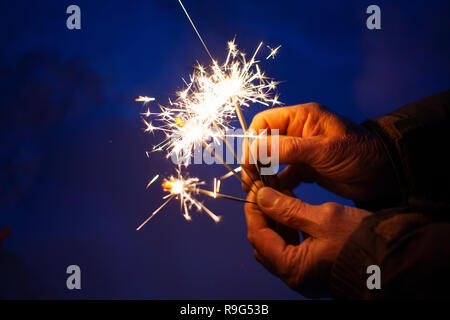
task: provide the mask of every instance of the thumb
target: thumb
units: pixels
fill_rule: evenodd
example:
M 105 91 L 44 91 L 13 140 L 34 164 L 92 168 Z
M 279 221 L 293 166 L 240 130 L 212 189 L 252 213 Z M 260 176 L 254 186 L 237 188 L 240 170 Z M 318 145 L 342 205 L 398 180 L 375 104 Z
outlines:
M 313 236 L 317 233 L 319 224 L 318 217 L 319 215 L 315 213 L 316 207 L 302 201 L 296 198 L 288 196 L 269 187 L 265 187 L 258 190 L 257 195 L 257 204 L 262 211 L 273 220 L 291 228 L 305 232 Z

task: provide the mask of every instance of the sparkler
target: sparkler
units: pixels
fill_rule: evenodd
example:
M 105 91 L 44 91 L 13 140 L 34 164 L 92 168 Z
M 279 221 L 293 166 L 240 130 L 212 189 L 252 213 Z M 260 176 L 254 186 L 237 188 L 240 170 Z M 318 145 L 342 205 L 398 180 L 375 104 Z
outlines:
M 221 65 L 214 61 L 209 71 L 203 66 L 198 64 L 186 85 L 185 89 L 177 93 L 177 99 L 173 102 L 169 99 L 169 106 L 160 106 L 161 112 L 153 113 L 149 110 L 142 114 L 145 118 L 153 117 L 154 121 L 160 125 L 155 126 L 150 122 L 144 121 L 147 127 L 144 131 L 149 132 L 157 130 L 163 131 L 166 135 L 166 139 L 152 149 L 159 150 L 165 149 L 168 153 L 167 157 L 174 155 L 183 163 L 187 163 L 193 153 L 194 148 L 210 141 L 209 145 L 220 140 L 224 140 L 224 132 L 233 128 L 231 122 L 237 116 L 241 123 L 242 128 L 246 133 L 247 127 L 244 123 L 241 107 L 255 103 L 267 106 L 282 104 L 278 101 L 278 96 L 272 94 L 278 83 L 269 78 L 260 70 L 256 56 L 262 44 L 260 44 L 251 59 L 247 61 L 244 54 L 238 50 L 234 39 L 228 43 L 228 54 L 225 62 Z M 237 137 L 244 137 L 245 135 L 233 135 Z
M 225 132 L 233 128 L 232 123 L 237 117 L 244 134 L 227 136 L 246 138 L 259 136 L 249 136 L 247 125 L 242 112 L 242 107 L 248 107 L 252 104 L 259 104 L 265 106 L 273 106 L 281 104 L 275 91 L 278 83 L 264 74 L 260 68 L 256 58 L 262 46 L 260 42 L 251 59 L 247 61 L 246 54 L 238 49 L 234 39 L 228 42 L 228 53 L 225 61 L 221 64 L 214 59 L 189 15 L 182 2 L 178 0 L 181 6 L 212 61 L 208 68 L 198 63 L 188 81 L 184 80 L 185 88 L 177 93 L 177 98 L 166 106 L 159 105 L 159 112 L 151 112 L 149 107 L 146 112 L 141 114 L 145 125 L 145 132 L 162 131 L 166 136 L 164 140 L 153 147 L 153 151 L 167 151 L 167 158 L 174 156 L 178 162 L 187 166 L 196 148 L 202 146 L 222 162 L 230 173 L 218 180 L 214 179 L 214 191 L 201 189 L 197 186 L 203 184 L 198 178 L 183 178 L 178 168 L 176 177 L 171 177 L 163 181 L 163 189 L 170 193 L 163 198 L 167 200 L 136 230 L 141 229 L 146 223 L 173 199 L 179 199 L 185 219 L 190 220 L 189 209 L 195 207 L 200 211 L 204 211 L 217 223 L 220 219 L 199 201 L 195 199 L 194 195 L 201 194 L 216 198 L 223 198 L 246 202 L 248 201 L 219 193 L 220 181 L 232 175 L 245 183 L 235 170 L 223 161 L 211 148 L 213 143 L 218 143 L 221 139 L 232 152 L 236 160 L 238 160 L 236 153 L 226 140 Z M 147 104 L 156 99 L 145 96 L 140 96 L 136 100 Z M 273 49 L 269 47 L 270 53 L 265 59 L 274 58 L 281 45 Z M 159 178 L 158 174 L 148 183 L 147 188 Z
M 138 231 L 148 222 L 172 200 L 177 198 L 180 202 L 180 206 L 182 209 L 184 218 L 189 221 L 192 219 L 188 211 L 195 207 L 200 212 L 206 212 L 216 223 L 220 221 L 221 217 L 216 215 L 201 202 L 194 197 L 199 194 L 202 194 L 212 198 L 222 198 L 247 203 L 255 203 L 243 199 L 219 193 L 217 189 L 220 184 L 215 179 L 214 186 L 214 191 L 210 191 L 201 188 L 198 186 L 206 184 L 195 177 L 189 178 L 185 178 L 181 175 L 181 171 L 177 169 L 177 177 L 171 176 L 163 181 L 162 186 L 163 190 L 170 193 L 162 198 L 166 201 L 151 214 L 136 230 Z M 157 175 L 148 183 L 147 188 L 155 181 L 158 179 L 159 175 Z
M 201 145 L 215 156 L 210 147 L 220 140 L 224 141 L 228 149 L 232 150 L 235 160 L 239 160 L 235 152 L 226 139 L 224 132 L 232 128 L 231 121 L 237 117 L 245 134 L 233 136 L 248 139 L 248 129 L 240 106 L 249 106 L 251 102 L 268 106 L 281 104 L 276 94 L 272 95 L 278 83 L 267 77 L 260 69 L 256 59 L 257 54 L 263 43 L 258 46 L 251 59 L 247 62 L 245 54 L 238 50 L 234 39 L 228 43 L 228 54 L 225 62 L 221 66 L 214 60 L 209 72 L 202 65 L 198 64 L 184 90 L 177 93 L 178 97 L 173 103 L 170 99 L 168 107 L 160 106 L 161 112 L 152 114 L 149 109 L 142 115 L 147 118 L 153 116 L 159 126 L 155 126 L 150 122 L 143 119 L 146 126 L 145 132 L 162 131 L 166 134 L 166 140 L 153 147 L 153 151 L 168 150 L 167 158 L 174 155 L 179 161 L 187 166 L 195 148 Z M 235 177 L 245 184 L 247 183 L 221 159 L 219 159 Z

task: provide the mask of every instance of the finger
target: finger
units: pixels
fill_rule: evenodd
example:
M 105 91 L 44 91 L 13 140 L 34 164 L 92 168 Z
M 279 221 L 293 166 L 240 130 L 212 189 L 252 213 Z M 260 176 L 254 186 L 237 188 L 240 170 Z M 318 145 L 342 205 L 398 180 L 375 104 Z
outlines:
M 255 134 L 259 134 L 261 130 L 269 129 L 268 134 L 274 129 L 278 129 L 278 134 L 296 137 L 311 137 L 324 134 L 324 123 L 328 117 L 326 115 L 331 113 L 326 108 L 319 104 L 315 103 L 306 103 L 308 104 L 297 105 L 288 107 L 272 108 L 259 113 L 254 117 L 249 129 Z M 246 143 L 246 139 L 244 139 L 243 150 L 243 157 L 242 162 L 248 172 L 242 175 L 247 184 L 249 184 L 258 178 L 258 173 L 255 166 L 255 162 L 249 163 L 250 158 L 248 147 Z M 244 190 L 248 192 L 249 188 L 243 184 Z M 256 154 L 252 157 L 256 159 Z
M 254 250 L 254 256 L 257 261 L 262 265 L 271 273 L 275 275 L 277 275 L 276 271 L 273 266 L 271 262 L 264 257 L 255 249 Z
M 287 227 L 282 225 L 280 225 L 271 220 L 259 209 L 257 205 L 248 202 L 245 206 L 245 210 L 249 241 L 252 243 L 254 234 L 258 233 L 261 229 L 271 229 L 281 237 L 285 242 L 293 244 L 299 244 L 298 232 Z M 248 201 L 256 202 L 256 196 L 258 188 L 262 187 L 262 183 L 258 181 L 251 187 L 254 192 L 250 192 L 247 198 Z
M 291 107 L 275 108 L 275 110 L 260 113 L 255 116 L 252 122 L 253 127 L 250 127 L 247 133 L 247 138 L 243 139 L 242 158 L 241 162 L 244 170 L 242 170 L 242 177 L 245 182 L 243 185 L 243 189 L 247 192 L 249 192 L 249 187 L 245 185 L 250 185 L 254 181 L 260 178 L 256 165 L 258 159 L 257 144 L 252 149 L 251 145 L 255 144 L 255 142 L 265 129 L 275 128 L 279 130 L 283 133 L 286 131 L 278 126 L 283 126 L 285 122 L 297 115 L 298 111 L 298 106 Z M 268 133 L 270 135 L 270 129 Z
M 284 239 L 286 243 L 291 244 L 298 244 L 300 241 L 298 231 L 287 227 L 274 221 L 269 218 L 254 204 L 248 203 L 245 208 L 249 239 L 251 237 L 251 233 L 253 233 L 257 230 L 263 228 L 270 228 L 279 234 Z M 247 198 L 248 201 L 256 202 L 256 196 L 258 188 L 264 187 L 260 181 L 259 181 L 254 184 L 252 191 Z M 284 191 L 288 194 L 293 195 L 289 190 Z
M 252 243 L 255 249 L 255 258 L 267 269 L 272 273 L 279 277 L 287 283 L 292 285 L 292 280 L 298 272 L 298 270 L 304 262 L 306 257 L 305 256 L 307 252 L 305 242 L 298 245 L 288 245 L 276 232 L 268 228 L 261 229 L 253 236 Z
M 285 107 L 272 108 L 265 110 L 257 114 L 253 119 L 249 129 L 253 129 L 257 131 L 265 129 L 279 129 L 279 134 L 297 136 L 301 137 L 303 132 L 303 128 L 308 125 L 309 121 L 315 120 L 315 116 L 320 113 L 317 111 L 324 109 L 323 107 L 315 103 L 304 104 Z
M 246 165 L 242 164 L 241 166 L 246 169 L 241 169 L 241 176 L 244 182 L 240 185 L 242 185 L 242 189 L 246 192 L 250 192 L 251 187 L 250 186 L 255 182 L 259 180 L 259 178 L 258 174 L 254 165 Z
M 247 197 L 247 201 L 254 202 L 245 204 L 245 213 L 248 232 L 249 235 L 259 229 L 268 227 L 269 225 L 267 218 L 263 213 L 258 207 L 257 205 L 253 204 L 256 201 L 256 197 L 257 191 L 262 185 L 261 181 L 256 181 L 252 186 L 253 192 L 249 192 Z
M 248 204 L 246 206 L 246 214 L 248 229 L 248 237 L 249 241 L 255 249 L 254 252 L 255 257 L 267 270 L 285 280 L 288 275 L 285 273 L 292 269 L 288 265 L 293 255 L 292 253 L 296 247 L 288 244 L 284 238 L 270 227 L 270 222 L 259 208 L 256 205 Z M 255 201 L 256 197 L 252 191 L 246 199 Z M 251 188 L 256 191 L 262 184 L 258 182 Z M 298 244 L 298 233 L 296 233 L 295 240 L 291 243 Z
M 300 242 L 300 236 L 301 232 L 298 232 L 298 230 L 293 229 L 280 224 L 278 224 L 279 228 L 282 227 L 280 231 L 280 229 L 278 231 L 283 237 L 288 244 L 298 245 Z M 289 189 L 284 189 L 280 188 L 279 190 L 286 195 L 290 196 L 291 197 L 295 197 L 295 194 Z
M 267 218 L 257 205 L 247 203 L 245 206 L 246 219 L 248 231 L 248 239 L 250 243 L 254 248 L 255 258 L 267 269 L 274 274 L 278 274 L 276 265 L 278 265 L 280 260 L 282 257 L 282 253 L 287 244 L 282 237 L 269 227 L 270 223 Z M 250 192 L 247 198 L 250 201 L 256 201 L 255 192 Z M 259 181 L 252 186 L 252 190 L 256 190 L 263 184 Z
M 273 230 L 269 228 L 262 228 L 253 233 L 250 239 L 249 239 L 252 245 L 258 254 L 256 258 L 270 271 L 274 273 L 279 274 L 279 270 L 284 267 L 284 258 L 283 256 L 288 246 L 287 244 L 281 236 Z
M 307 164 L 312 166 L 316 163 L 324 149 L 324 145 L 326 142 L 323 136 L 317 136 L 309 138 L 303 138 L 291 136 L 279 135 L 272 135 L 270 136 L 261 136 L 253 141 L 250 147 L 250 151 L 254 158 L 255 159 L 260 161 L 264 164 L 278 160 L 278 164 Z
M 243 168 L 241 171 L 241 176 L 243 180 L 242 187 L 244 191 L 248 192 L 250 191 L 250 187 L 255 181 L 259 180 L 259 175 L 255 166 L 255 161 L 249 161 L 255 157 L 249 155 L 249 143 L 248 139 L 243 139 L 242 152 L 241 167 Z
M 265 187 L 258 190 L 257 199 L 258 207 L 270 218 L 284 225 L 307 233 L 314 236 L 319 234 L 320 220 L 321 216 L 316 206 L 313 206 L 297 199 L 276 191 L 271 188 Z
M 242 166 L 246 169 L 242 171 L 242 177 L 245 182 L 243 185 L 244 190 L 248 192 L 249 188 L 245 184 L 250 185 L 254 181 L 258 179 L 258 174 L 254 163 L 260 160 L 264 163 L 272 162 L 272 164 L 276 162 L 280 164 L 295 164 L 299 169 L 303 167 L 305 181 L 314 181 L 315 175 L 314 166 L 320 162 L 321 154 L 324 149 L 324 139 L 320 136 L 309 138 L 301 138 L 281 135 L 279 136 L 263 136 L 254 140 L 248 150 L 244 146 Z

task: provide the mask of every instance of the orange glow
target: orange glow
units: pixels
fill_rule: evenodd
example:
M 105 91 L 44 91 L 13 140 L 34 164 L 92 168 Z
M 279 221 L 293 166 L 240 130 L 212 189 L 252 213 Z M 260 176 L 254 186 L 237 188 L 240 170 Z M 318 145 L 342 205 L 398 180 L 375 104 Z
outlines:
M 174 119 L 175 123 L 180 127 L 184 127 L 186 123 L 180 118 L 179 119 L 178 117 Z
M 183 192 L 184 186 L 183 188 L 183 183 L 179 180 L 164 180 L 162 184 L 162 188 L 166 191 L 170 192 L 172 194 L 180 194 Z

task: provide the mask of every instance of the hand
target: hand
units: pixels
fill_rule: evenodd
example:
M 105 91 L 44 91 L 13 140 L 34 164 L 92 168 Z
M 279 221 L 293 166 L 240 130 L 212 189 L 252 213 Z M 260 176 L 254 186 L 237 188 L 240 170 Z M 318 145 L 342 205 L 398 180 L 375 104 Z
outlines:
M 293 289 L 307 296 L 326 296 L 329 292 L 329 279 L 331 268 L 348 237 L 365 217 L 371 214 L 367 211 L 334 203 L 327 203 L 315 206 L 276 191 L 268 187 L 259 188 L 262 184 L 258 180 L 252 187 L 254 192 L 249 193 L 247 200 L 258 203 L 257 205 L 248 203 L 245 206 L 246 217 L 248 229 L 248 238 L 254 249 L 255 258 L 271 272 L 280 278 Z M 285 236 L 273 230 L 270 226 L 271 220 L 279 223 L 291 230 L 299 230 L 309 235 L 302 243 L 298 244 L 289 243 Z
M 310 103 L 302 105 L 270 109 L 257 114 L 252 121 L 250 129 L 254 129 L 257 133 L 262 129 L 279 129 L 279 163 L 288 165 L 279 175 L 281 188 L 292 189 L 302 181 L 307 182 L 315 182 L 334 193 L 352 200 L 367 201 L 397 196 L 399 192 L 393 171 L 387 155 L 379 138 L 367 129 L 333 113 L 317 103 Z M 249 165 L 249 157 L 246 146 L 244 149 L 245 170 L 242 174 L 244 181 L 250 186 L 257 178 L 255 165 Z M 256 158 L 258 147 L 264 146 L 270 151 L 270 136 L 266 139 L 257 139 L 251 147 L 252 154 Z M 243 183 L 244 190 L 249 191 L 249 187 Z

